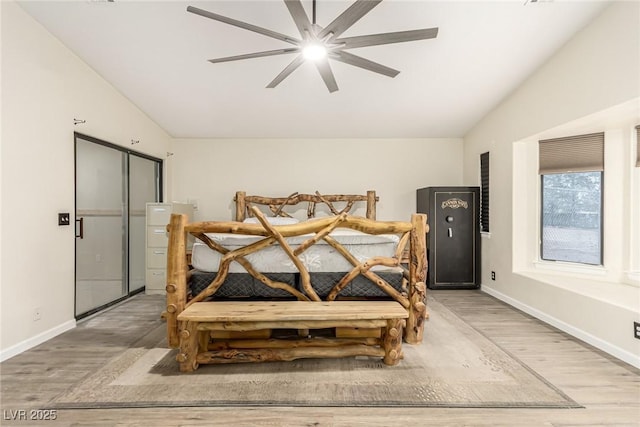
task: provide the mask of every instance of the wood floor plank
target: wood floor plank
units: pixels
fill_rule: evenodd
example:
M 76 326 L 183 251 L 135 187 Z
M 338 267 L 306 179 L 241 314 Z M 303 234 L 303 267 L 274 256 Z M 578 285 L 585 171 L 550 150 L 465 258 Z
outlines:
M 640 426 L 640 370 L 616 359 L 479 291 L 471 290 L 429 291 L 429 297 L 437 300 L 495 343 L 585 408 L 578 409 L 421 408 L 348 408 L 294 407 L 168 408 L 83 410 L 59 410 L 56 420 L 37 423 L 0 419 L 0 426 L 46 425 L 51 426 L 120 426 L 124 427 L 145 426 L 252 426 L 330 426 L 334 427 L 430 425 L 467 426 Z M 103 366 L 127 348 L 146 346 L 145 335 L 162 322 L 159 317 L 164 305 L 163 297 L 139 295 L 129 301 L 79 323 L 77 327 L 39 346 L 0 364 L 0 406 L 5 416 L 8 411 L 46 407 L 51 400 Z M 427 322 L 424 339 L 428 339 L 429 326 Z

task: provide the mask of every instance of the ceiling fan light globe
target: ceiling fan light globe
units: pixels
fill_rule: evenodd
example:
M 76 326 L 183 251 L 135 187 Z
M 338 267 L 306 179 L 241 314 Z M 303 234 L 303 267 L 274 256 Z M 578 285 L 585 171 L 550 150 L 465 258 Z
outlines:
M 314 44 L 309 44 L 303 48 L 302 52 L 305 59 L 313 61 L 321 59 L 327 56 L 327 50 L 325 46 L 320 44 L 312 43 Z

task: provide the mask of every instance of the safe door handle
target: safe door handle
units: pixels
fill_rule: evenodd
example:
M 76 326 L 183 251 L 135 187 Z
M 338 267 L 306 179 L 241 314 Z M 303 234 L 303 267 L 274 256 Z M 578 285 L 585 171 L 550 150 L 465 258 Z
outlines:
M 84 218 L 82 217 L 79 218 L 74 221 L 77 223 L 79 223 L 79 234 L 75 234 L 77 235 L 74 237 L 78 238 L 83 239 L 84 231 L 83 223 Z
M 453 236 L 453 232 L 451 227 L 449 227 L 448 230 L 448 237 L 452 238 Z

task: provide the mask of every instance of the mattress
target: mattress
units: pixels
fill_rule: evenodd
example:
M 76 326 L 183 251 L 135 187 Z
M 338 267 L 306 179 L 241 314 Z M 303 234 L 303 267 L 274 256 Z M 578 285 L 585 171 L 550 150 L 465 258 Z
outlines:
M 374 257 L 393 257 L 400 237 L 392 234 L 372 235 L 349 229 L 336 229 L 329 235 L 346 248 L 358 261 L 363 262 Z M 347 272 L 352 270 L 353 266 L 339 253 L 332 247 L 324 241 L 319 241 L 306 250 L 298 257 L 309 272 Z M 291 260 L 278 244 L 274 244 L 246 257 L 256 270 L 265 273 L 295 273 L 299 272 Z M 200 240 L 196 240 L 192 249 L 192 264 L 195 269 L 204 272 L 217 272 L 222 255 L 211 249 Z M 229 250 L 235 250 L 260 240 L 265 237 L 220 233 L 208 233 L 207 237 Z M 314 234 L 310 234 L 286 238 L 288 244 L 294 249 Z M 245 273 L 245 270 L 238 262 L 231 262 L 229 273 Z M 371 271 L 387 271 L 389 267 L 375 266 Z

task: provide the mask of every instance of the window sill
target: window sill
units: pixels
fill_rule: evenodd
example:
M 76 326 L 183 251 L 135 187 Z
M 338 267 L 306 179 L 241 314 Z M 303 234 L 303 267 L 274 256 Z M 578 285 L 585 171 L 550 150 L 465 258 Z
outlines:
M 600 266 L 581 264 L 558 261 L 535 261 L 533 264 L 536 270 L 572 275 L 579 274 L 591 277 L 592 276 L 605 276 L 608 274 L 608 270 L 604 266 Z
M 627 271 L 625 272 L 626 278 L 626 283 L 632 286 L 640 287 L 640 271 Z
M 485 238 L 489 239 L 491 238 L 491 234 L 490 232 L 486 232 L 482 231 L 480 232 L 481 238 Z
M 588 297 L 630 310 L 640 311 L 640 287 L 622 282 L 616 281 L 600 280 L 596 278 L 579 277 L 575 274 L 561 273 L 549 271 L 544 273 L 537 271 L 516 271 L 514 274 L 563 289 L 570 292 Z

